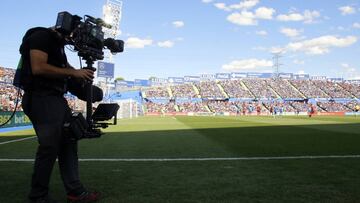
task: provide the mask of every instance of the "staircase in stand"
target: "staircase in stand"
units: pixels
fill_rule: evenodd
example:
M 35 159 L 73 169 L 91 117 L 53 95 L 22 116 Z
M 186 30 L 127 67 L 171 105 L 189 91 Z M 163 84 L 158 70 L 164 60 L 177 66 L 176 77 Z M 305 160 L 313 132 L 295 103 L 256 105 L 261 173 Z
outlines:
M 205 105 L 204 103 L 204 107 L 209 111 L 207 112 L 212 112 L 206 103 Z
M 282 97 L 269 85 L 267 85 L 267 89 L 268 87 L 277 97 L 277 98 L 281 99 Z
M 285 80 L 295 91 L 301 95 L 304 99 L 307 98 L 304 94 L 293 85 L 289 80 Z
M 253 94 L 253 92 L 247 87 L 243 81 L 241 81 L 241 83 L 242 87 L 250 93 L 251 96 L 252 94 L 253 98 L 256 98 L 255 94 Z
M 225 98 L 229 98 L 228 94 L 226 93 L 224 89 L 221 85 L 221 84 L 218 83 L 217 86 L 218 86 L 222 93 L 225 97 Z
M 167 91 L 169 95 L 170 98 L 173 98 L 173 94 L 171 88 L 169 87 L 167 87 Z
M 178 105 L 175 104 L 174 107 L 176 111 L 176 112 L 180 112 L 180 110 L 178 106 Z
M 339 87 L 344 91 L 346 92 L 354 98 L 352 99 L 356 99 L 357 98 L 356 95 L 355 95 L 351 92 L 346 89 L 342 86 L 338 84 L 334 84 Z
M 201 98 L 199 89 L 193 84 L 192 85 L 194 90 L 198 97 L 199 98 Z

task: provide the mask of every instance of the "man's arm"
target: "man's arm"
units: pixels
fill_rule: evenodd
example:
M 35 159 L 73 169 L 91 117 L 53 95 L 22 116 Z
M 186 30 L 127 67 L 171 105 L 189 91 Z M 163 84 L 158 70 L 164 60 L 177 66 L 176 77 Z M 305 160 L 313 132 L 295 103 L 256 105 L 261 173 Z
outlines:
M 61 68 L 51 65 L 47 63 L 48 58 L 48 54 L 47 53 L 40 50 L 35 49 L 31 49 L 30 52 L 30 60 L 33 74 L 36 75 L 54 78 L 61 78 L 72 77 L 92 81 L 94 77 L 94 73 L 92 70 L 86 69 Z
M 73 69 L 75 69 L 72 65 L 67 62 L 67 67 Z

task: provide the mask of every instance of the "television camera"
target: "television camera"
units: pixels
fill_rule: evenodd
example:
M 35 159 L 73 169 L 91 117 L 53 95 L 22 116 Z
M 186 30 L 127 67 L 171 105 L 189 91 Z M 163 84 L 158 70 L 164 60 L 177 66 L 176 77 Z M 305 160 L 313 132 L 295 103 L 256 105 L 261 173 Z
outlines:
M 102 30 L 103 27 L 111 29 L 111 25 L 107 24 L 101 19 L 86 15 L 82 18 L 76 15 L 73 15 L 66 11 L 58 13 L 55 29 L 65 37 L 66 44 L 74 46 L 74 50 L 78 52 L 78 56 L 85 60 L 87 65 L 84 69 L 89 69 L 96 71 L 93 65 L 96 60 L 102 60 L 104 57 L 103 49 L 109 49 L 111 53 L 116 54 L 124 51 L 124 41 L 111 38 L 104 38 L 104 33 Z M 73 113 L 71 120 L 64 125 L 65 129 L 70 132 L 72 139 L 78 140 L 84 138 L 96 138 L 102 135 L 100 128 L 105 128 L 112 124 L 116 125 L 116 115 L 119 108 L 119 104 L 99 104 L 93 115 L 93 111 L 92 104 L 94 100 L 93 97 L 93 87 L 92 82 L 88 81 L 85 86 L 87 107 L 86 114 L 86 120 L 81 113 Z M 114 118 L 113 123 L 103 122 L 111 119 Z

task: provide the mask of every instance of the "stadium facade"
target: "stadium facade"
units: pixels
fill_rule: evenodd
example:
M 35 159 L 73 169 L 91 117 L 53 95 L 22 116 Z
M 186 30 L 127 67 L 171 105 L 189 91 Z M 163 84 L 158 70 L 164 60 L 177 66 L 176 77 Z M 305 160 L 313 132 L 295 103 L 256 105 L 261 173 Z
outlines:
M 221 73 L 211 74 L 189 75 L 181 77 L 177 77 L 159 78 L 155 77 L 148 79 L 150 80 L 144 79 L 136 79 L 133 81 L 118 81 L 115 83 L 113 83 L 113 86 L 118 88 L 125 87 L 130 87 L 128 88 L 137 87 L 147 87 L 163 85 L 172 85 L 190 83 L 195 83 L 205 81 L 233 80 L 236 80 L 246 78 L 264 78 L 262 79 L 278 77 L 283 79 L 298 80 L 325 80 L 335 82 L 344 82 L 360 84 L 360 80 L 347 80 L 343 78 L 336 78 L 324 76 L 314 76 L 307 74 L 282 73 L 276 75 L 273 73 L 244 72 L 233 72 L 231 73 Z

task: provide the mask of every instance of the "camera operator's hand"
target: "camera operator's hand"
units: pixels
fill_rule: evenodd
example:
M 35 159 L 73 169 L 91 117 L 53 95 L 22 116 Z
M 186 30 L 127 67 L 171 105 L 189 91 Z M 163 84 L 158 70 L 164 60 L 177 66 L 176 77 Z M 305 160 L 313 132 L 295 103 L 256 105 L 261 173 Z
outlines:
M 85 80 L 90 81 L 92 82 L 94 77 L 94 71 L 89 69 L 72 69 L 73 71 L 72 75 L 73 77 Z

